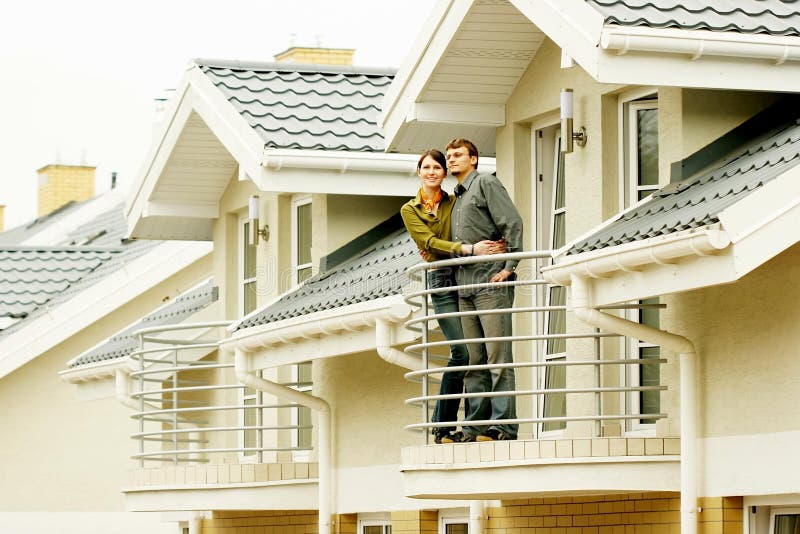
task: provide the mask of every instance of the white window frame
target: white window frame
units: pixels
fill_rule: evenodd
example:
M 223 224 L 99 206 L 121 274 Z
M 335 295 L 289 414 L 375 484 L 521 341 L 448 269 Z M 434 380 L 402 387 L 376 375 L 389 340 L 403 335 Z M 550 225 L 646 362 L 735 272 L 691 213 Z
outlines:
M 641 434 L 649 436 L 655 436 L 656 428 L 656 423 L 642 423 L 643 420 L 648 419 L 647 414 L 642 414 L 646 416 L 639 419 L 634 419 L 628 420 L 628 425 L 626 429 L 626 434 L 631 435 L 636 435 Z M 626 352 L 631 359 L 640 359 L 640 349 L 645 348 L 657 348 L 657 345 L 634 338 L 625 338 Z M 626 379 L 628 384 L 633 387 L 638 387 L 641 383 L 641 376 L 642 366 L 622 366 L 628 367 Z M 631 414 L 641 414 L 640 391 L 632 391 L 625 400 Z M 633 309 L 628 311 L 628 319 L 639 324 L 641 320 L 641 313 L 640 309 Z
M 357 534 L 364 534 L 365 527 L 376 526 L 384 527 L 382 534 L 391 534 L 392 525 L 391 520 L 391 513 L 364 513 L 358 514 L 357 525 Z
M 294 389 L 301 392 L 311 392 L 314 384 L 304 385 L 300 385 L 299 366 L 307 363 L 313 366 L 312 361 L 291 364 L 291 380 L 294 385 L 290 386 Z M 306 462 L 310 461 L 310 450 L 292 450 L 293 461 L 298 462 Z M 291 408 L 290 424 L 295 426 L 299 424 L 299 410 L 303 408 L 310 410 L 312 409 L 299 405 Z M 300 429 L 293 429 L 291 439 L 292 447 L 299 447 L 299 437 Z
M 313 261 L 299 265 L 299 252 L 297 244 L 298 238 L 298 216 L 297 218 L 298 208 L 301 206 L 312 204 L 312 198 L 308 196 L 299 197 L 293 198 L 291 204 L 291 241 L 292 285 L 296 286 L 300 283 L 298 274 L 300 270 L 308 268 L 313 269 Z M 313 224 L 313 215 L 312 217 L 312 226 Z
M 559 168 L 562 162 L 561 145 L 562 138 L 560 128 L 556 128 L 553 133 L 553 168 L 551 172 L 551 189 L 546 211 L 549 219 L 548 228 L 547 249 L 553 249 L 556 227 L 555 220 L 557 215 L 563 215 L 565 225 L 567 210 L 565 197 L 564 207 L 556 209 L 555 205 L 558 192 L 558 178 Z M 566 352 L 549 354 L 547 346 L 550 340 L 543 340 L 541 358 L 545 362 L 566 359 Z M 564 434 L 567 427 L 544 431 L 544 423 L 540 423 L 536 426 L 539 438 L 560 436 Z M 552 314 L 548 312 L 544 314 L 543 333 L 548 333 Z M 540 388 L 545 390 L 549 368 L 544 368 L 540 380 Z M 547 399 L 542 396 L 539 411 L 540 417 L 544 417 L 547 404 Z M 551 295 L 550 288 L 545 285 L 544 300 L 545 306 L 549 306 Z M 561 193 L 566 195 L 565 191 Z
M 245 268 L 245 255 L 244 244 L 247 237 L 247 232 L 249 221 L 246 216 L 239 219 L 238 234 L 238 242 L 237 247 L 238 251 L 237 272 L 238 293 L 239 303 L 239 316 L 243 317 L 253 310 L 247 311 L 245 308 L 245 285 L 249 283 L 257 283 L 257 275 L 250 278 L 245 278 L 244 270 Z
M 628 207 L 640 202 L 639 192 L 656 192 L 660 187 L 660 180 L 654 185 L 643 185 L 639 183 L 638 168 L 638 150 L 633 149 L 638 145 L 638 131 L 637 112 L 642 110 L 659 109 L 657 96 L 641 100 L 628 101 L 623 103 L 623 112 L 625 116 L 624 135 L 623 155 L 625 166 L 623 193 L 623 206 Z
M 774 506 L 770 508 L 770 512 L 769 527 L 768 534 L 775 534 L 775 526 L 776 516 L 781 515 L 800 515 L 800 507 L 774 507 Z
M 466 524 L 468 534 L 469 534 L 469 510 L 465 508 L 454 509 L 440 510 L 438 516 L 438 534 L 446 534 L 446 526 L 452 524 Z
M 245 308 L 245 286 L 249 283 L 256 283 L 257 277 L 245 278 L 245 245 L 247 238 L 247 226 L 250 222 L 246 216 L 241 216 L 239 220 L 238 229 L 238 245 L 237 276 L 240 316 L 242 317 L 249 313 Z M 257 390 L 252 394 L 246 394 L 246 389 L 242 388 L 238 390 L 239 405 L 244 406 L 246 401 L 254 400 L 256 405 L 263 404 L 263 393 Z M 246 463 L 257 462 L 260 455 L 256 453 L 248 454 L 241 450 L 238 455 L 240 463 Z M 245 426 L 245 410 L 241 408 L 238 412 L 237 418 L 239 426 Z M 238 448 L 243 448 L 245 444 L 245 431 L 238 431 Z M 256 426 L 262 426 L 263 415 L 262 410 L 257 409 Z M 259 440 L 259 431 L 256 431 L 256 444 Z

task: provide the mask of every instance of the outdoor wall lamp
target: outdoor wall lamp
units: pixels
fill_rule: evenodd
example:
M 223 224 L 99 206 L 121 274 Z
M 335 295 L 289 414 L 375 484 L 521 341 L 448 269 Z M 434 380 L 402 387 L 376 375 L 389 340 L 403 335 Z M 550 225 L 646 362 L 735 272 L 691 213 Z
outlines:
M 259 228 L 259 196 L 255 195 L 251 195 L 249 198 L 249 202 L 248 206 L 249 210 L 248 217 L 249 228 L 248 235 L 248 243 L 251 245 L 258 245 L 260 235 L 266 242 L 269 238 L 269 226 L 265 225 L 261 228 Z
M 561 134 L 562 140 L 561 153 L 571 153 L 573 150 L 573 143 L 581 147 L 585 146 L 587 139 L 587 132 L 585 127 L 580 127 L 578 131 L 573 131 L 574 105 L 574 94 L 572 88 L 564 88 L 560 94 L 561 126 Z

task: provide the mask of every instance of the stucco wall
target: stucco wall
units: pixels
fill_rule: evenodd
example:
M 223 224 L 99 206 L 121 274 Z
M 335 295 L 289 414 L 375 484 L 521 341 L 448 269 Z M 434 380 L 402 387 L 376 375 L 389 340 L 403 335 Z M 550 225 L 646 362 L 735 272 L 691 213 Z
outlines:
M 165 297 L 174 297 L 209 275 L 212 260 L 207 257 L 140 296 L 103 320 L 99 321 L 0 380 L 0 425 L 4 437 L 0 441 L 0 457 L 4 458 L 0 483 L 0 511 L 46 511 L 50 512 L 123 511 L 123 498 L 118 489 L 127 482 L 127 471 L 133 464 L 129 457 L 134 451 L 134 443 L 129 436 L 135 429 L 128 410 L 112 397 L 81 402 L 73 386 L 61 381 L 57 373 L 64 369 L 67 361 L 140 318 L 142 314 L 159 306 Z

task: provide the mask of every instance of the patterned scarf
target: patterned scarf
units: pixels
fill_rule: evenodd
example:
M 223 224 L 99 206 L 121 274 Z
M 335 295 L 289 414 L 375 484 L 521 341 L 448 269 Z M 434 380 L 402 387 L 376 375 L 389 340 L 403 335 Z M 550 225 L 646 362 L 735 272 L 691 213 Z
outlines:
M 440 189 L 438 190 L 432 199 L 426 198 L 423 188 L 420 189 L 420 194 L 422 201 L 423 207 L 427 213 L 428 212 L 433 213 L 436 209 L 436 207 L 442 199 L 442 190 Z

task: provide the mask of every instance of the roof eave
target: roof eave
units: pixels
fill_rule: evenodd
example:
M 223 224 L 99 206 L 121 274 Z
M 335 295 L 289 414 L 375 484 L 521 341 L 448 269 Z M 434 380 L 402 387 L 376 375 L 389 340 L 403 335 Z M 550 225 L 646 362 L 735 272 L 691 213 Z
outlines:
M 217 202 L 175 201 L 166 202 L 156 199 L 158 187 L 163 178 L 166 167 L 193 113 L 199 116 L 228 152 L 240 169 L 240 175 L 257 176 L 265 143 L 200 69 L 197 65 L 192 65 L 188 70 L 176 94 L 174 103 L 168 112 L 163 127 L 149 156 L 140 180 L 136 185 L 127 210 L 127 218 L 131 237 L 148 239 L 211 240 L 211 227 L 214 220 L 219 217 Z
M 411 342 L 416 337 L 403 327 L 403 322 L 412 314 L 412 309 L 403 299 L 401 294 L 381 298 L 304 315 L 240 330 L 222 344 L 221 349 L 230 352 L 240 350 L 254 354 L 254 363 L 258 369 L 268 368 L 315 359 L 356 353 L 376 348 L 376 339 L 374 331 L 376 320 L 383 320 L 395 326 L 395 343 Z

